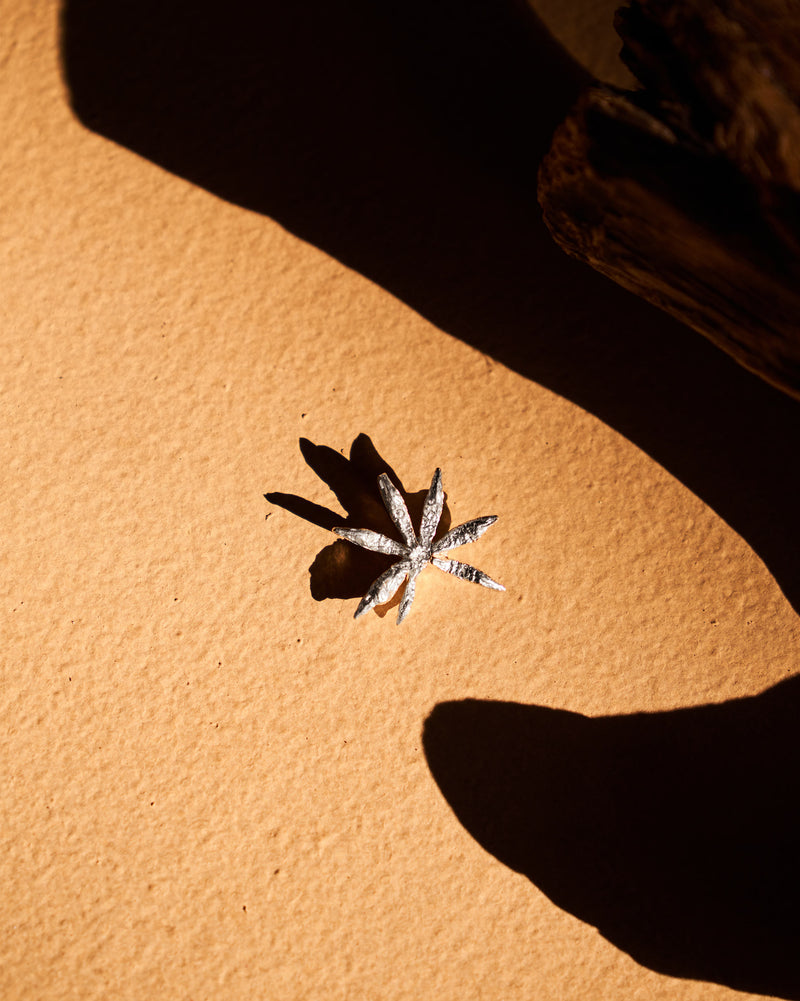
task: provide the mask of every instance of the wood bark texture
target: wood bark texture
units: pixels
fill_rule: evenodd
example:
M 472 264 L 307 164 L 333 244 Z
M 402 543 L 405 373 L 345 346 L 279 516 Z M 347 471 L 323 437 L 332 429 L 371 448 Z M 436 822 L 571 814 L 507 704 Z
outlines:
M 563 249 L 691 326 L 769 382 L 800 399 L 800 2 L 787 0 L 637 0 L 617 12 L 616 27 L 623 40 L 622 57 L 643 86 L 634 93 L 605 86 L 591 87 L 556 133 L 539 175 L 539 198 L 548 228 Z

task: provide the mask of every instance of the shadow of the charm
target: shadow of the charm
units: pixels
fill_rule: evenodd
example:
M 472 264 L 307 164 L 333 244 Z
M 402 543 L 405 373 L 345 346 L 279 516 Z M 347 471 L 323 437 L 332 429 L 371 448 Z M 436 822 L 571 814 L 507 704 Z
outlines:
M 418 526 L 427 489 L 409 494 L 389 463 L 379 454 L 370 438 L 362 433 L 353 440 L 348 457 L 328 446 L 317 445 L 304 438 L 300 438 L 300 449 L 305 461 L 334 494 L 345 513 L 341 514 L 296 495 L 277 492 L 264 494 L 268 501 L 328 531 L 335 527 L 368 528 L 393 538 L 398 535 L 381 500 L 376 480 L 381 473 L 387 473 L 399 489 L 407 505 L 414 524 Z M 320 550 L 309 568 L 311 594 L 316 601 L 362 597 L 374 580 L 394 561 L 392 557 L 362 549 L 344 540 L 337 539 Z M 401 588 L 390 602 L 375 610 L 382 616 L 401 600 Z M 445 503 L 439 530 L 444 533 L 450 526 L 450 513 Z
M 471 700 L 438 704 L 424 726 L 424 748 L 433 776 L 460 822 L 487 851 L 537 885 L 556 905 L 595 926 L 604 937 L 645 966 L 668 975 L 720 983 L 736 989 L 800 1000 L 800 802 L 797 795 L 800 744 L 797 740 L 800 675 L 754 697 L 667 712 L 594 718 L 534 705 Z

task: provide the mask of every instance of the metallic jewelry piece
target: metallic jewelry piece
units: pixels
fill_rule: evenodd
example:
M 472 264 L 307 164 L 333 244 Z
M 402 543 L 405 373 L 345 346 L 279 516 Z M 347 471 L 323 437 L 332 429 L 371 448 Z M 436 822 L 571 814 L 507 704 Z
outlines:
M 354 618 L 359 618 L 372 608 L 391 599 L 403 581 L 407 578 L 405 590 L 399 606 L 397 623 L 402 622 L 410 609 L 414 596 L 416 578 L 428 563 L 459 578 L 496 590 L 505 591 L 503 586 L 478 569 L 459 561 L 439 558 L 439 554 L 476 540 L 497 520 L 496 516 L 480 517 L 449 530 L 441 539 L 433 541 L 442 514 L 444 495 L 442 485 L 441 470 L 437 468 L 424 503 L 419 536 L 415 533 L 407 507 L 398 489 L 384 472 L 378 477 L 378 484 L 386 509 L 405 542 L 398 542 L 368 529 L 332 528 L 337 535 L 363 548 L 380 553 L 402 557 L 374 581 L 355 611 Z

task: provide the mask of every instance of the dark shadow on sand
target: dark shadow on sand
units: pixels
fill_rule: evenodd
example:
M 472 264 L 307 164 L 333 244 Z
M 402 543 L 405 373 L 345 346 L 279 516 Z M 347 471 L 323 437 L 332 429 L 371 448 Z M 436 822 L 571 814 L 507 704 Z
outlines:
M 800 770 L 800 677 L 794 677 L 755 697 L 663 713 L 593 718 L 539 706 L 468 700 L 437 705 L 424 726 L 424 749 L 434 778 L 461 823 L 488 852 L 535 883 L 555 904 L 598 928 L 607 939 L 647 967 L 672 976 L 716 982 L 740 990 L 800 1000 L 800 801 L 796 792 Z

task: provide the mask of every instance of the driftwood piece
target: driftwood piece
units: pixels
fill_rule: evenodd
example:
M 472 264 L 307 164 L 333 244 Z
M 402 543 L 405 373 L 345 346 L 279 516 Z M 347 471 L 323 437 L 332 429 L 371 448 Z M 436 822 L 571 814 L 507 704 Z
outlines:
M 622 57 L 644 87 L 635 93 L 604 86 L 591 87 L 556 133 L 539 173 L 539 198 L 548 228 L 564 250 L 698 330 L 750 369 L 790 394 L 800 398 L 800 3 L 793 0 L 636 0 L 617 13 L 616 26 L 623 40 Z

